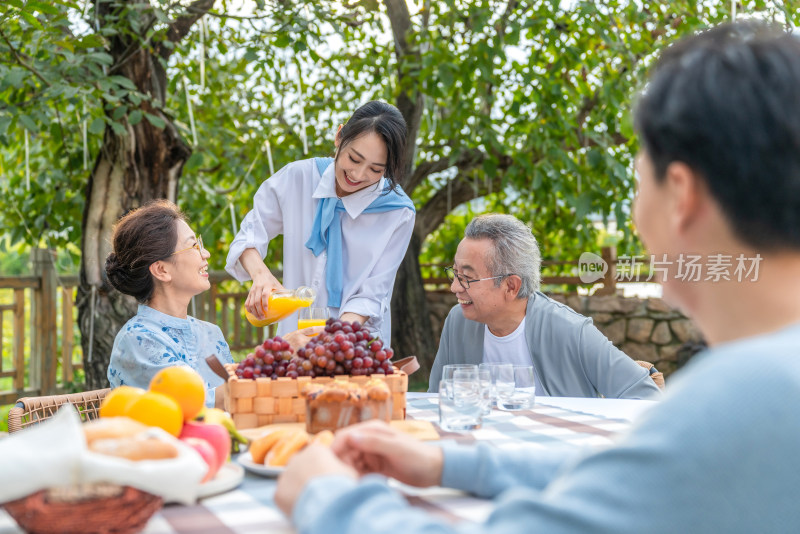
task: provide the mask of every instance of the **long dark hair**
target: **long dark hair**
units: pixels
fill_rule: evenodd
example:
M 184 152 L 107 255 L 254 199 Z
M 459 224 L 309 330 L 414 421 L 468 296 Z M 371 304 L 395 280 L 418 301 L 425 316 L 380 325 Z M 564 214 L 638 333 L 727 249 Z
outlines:
M 370 101 L 357 109 L 339 132 L 339 152 L 354 140 L 364 134 L 373 132 L 381 137 L 387 147 L 387 161 L 384 176 L 390 183 L 392 188 L 396 186 L 403 173 L 406 136 L 407 129 L 405 121 L 401 113 L 396 107 L 381 101 Z
M 113 251 L 108 256 L 105 263 L 106 274 L 111 285 L 122 293 L 135 297 L 139 303 L 146 304 L 152 296 L 155 286 L 149 267 L 152 263 L 169 258 L 174 251 L 177 243 L 177 220 L 186 220 L 184 215 L 175 204 L 166 200 L 155 200 L 127 213 L 115 225 L 112 238 Z

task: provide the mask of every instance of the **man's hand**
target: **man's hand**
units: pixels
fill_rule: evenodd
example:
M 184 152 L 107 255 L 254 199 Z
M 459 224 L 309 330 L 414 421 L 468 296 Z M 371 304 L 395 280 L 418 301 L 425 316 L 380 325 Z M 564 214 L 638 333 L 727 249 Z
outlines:
M 351 466 L 361 474 L 376 473 L 397 479 L 403 483 L 419 487 L 440 485 L 443 466 L 443 454 L 440 448 L 425 444 L 405 434 L 394 429 L 382 421 L 369 421 L 362 424 L 352 426 L 337 432 L 331 449 L 343 462 Z
M 324 331 L 325 326 L 312 326 L 285 334 L 282 338 L 291 346 L 292 351 L 296 351 L 300 348 L 303 347 L 311 340 L 312 336 L 317 335 Z
M 275 495 L 275 503 L 290 518 L 292 511 L 303 490 L 311 479 L 319 476 L 340 474 L 354 478 L 358 478 L 358 473 L 351 467 L 339 460 L 328 446 L 316 444 L 312 444 L 293 456 L 286 468 L 279 478 Z

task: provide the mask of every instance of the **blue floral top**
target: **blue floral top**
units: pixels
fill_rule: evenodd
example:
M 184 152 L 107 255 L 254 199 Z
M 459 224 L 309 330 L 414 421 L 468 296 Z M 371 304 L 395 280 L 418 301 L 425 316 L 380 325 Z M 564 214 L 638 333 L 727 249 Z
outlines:
M 219 327 L 210 323 L 190 317 L 183 319 L 165 314 L 145 305 L 139 305 L 137 314 L 124 325 L 117 335 L 113 346 L 107 375 L 112 388 L 125 385 L 147 389 L 153 376 L 161 369 L 177 365 L 186 365 L 197 371 L 206 382 L 206 406 L 214 407 L 214 388 L 223 384 L 223 380 L 210 369 L 205 360 L 207 356 L 215 354 L 223 364 L 233 362 L 230 350 Z

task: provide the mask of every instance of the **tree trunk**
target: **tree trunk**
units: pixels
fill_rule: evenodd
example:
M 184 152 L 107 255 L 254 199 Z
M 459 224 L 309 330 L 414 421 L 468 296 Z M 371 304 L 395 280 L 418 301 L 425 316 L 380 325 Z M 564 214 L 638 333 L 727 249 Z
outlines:
M 418 357 L 421 367 L 418 373 L 427 379 L 435 357 L 437 348 L 434 342 L 434 337 L 424 288 L 420 271 L 419 258 L 423 241 L 414 233 L 403 261 L 397 273 L 392 301 L 392 346 L 398 358 L 414 355 Z
M 153 199 L 166 198 L 175 202 L 182 166 L 191 154 L 191 149 L 181 138 L 169 118 L 145 101 L 139 106 L 142 111 L 161 118 L 167 123 L 163 129 L 155 127 L 147 120 L 142 120 L 135 125 L 128 124 L 126 118 L 121 119 L 128 135 L 118 135 L 110 126 L 106 127 L 103 143 L 87 185 L 83 219 L 81 270 L 77 301 L 87 387 L 91 389 L 107 387 L 107 368 L 115 336 L 124 323 L 136 313 L 136 303 L 132 297 L 122 295 L 111 287 L 105 275 L 105 260 L 111 249 L 111 236 L 114 224 L 125 213 Z M 164 105 L 167 80 L 165 71 L 154 54 L 143 47 L 131 53 L 139 45 L 122 36 L 112 39 L 109 52 L 119 67 L 115 74 L 124 76 L 133 82 L 141 93 L 151 95 L 159 107 Z M 101 20 L 118 6 L 114 3 L 100 2 Z M 105 110 L 110 119 L 114 108 Z M 185 24 L 189 21 L 178 19 Z

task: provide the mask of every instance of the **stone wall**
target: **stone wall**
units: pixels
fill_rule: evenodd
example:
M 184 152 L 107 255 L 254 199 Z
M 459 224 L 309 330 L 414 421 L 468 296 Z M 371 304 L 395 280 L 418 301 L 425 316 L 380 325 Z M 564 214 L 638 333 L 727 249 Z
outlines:
M 553 294 L 552 298 L 567 305 L 579 313 L 592 318 L 596 326 L 619 348 L 634 359 L 650 361 L 667 377 L 676 370 L 696 352 L 703 343 L 702 336 L 694 324 L 682 314 L 666 305 L 662 299 L 656 298 L 643 299 L 631 297 L 611 296 L 589 296 Z M 450 293 L 429 292 L 428 297 L 431 320 L 437 340 L 447 313 L 456 303 L 455 296 Z

